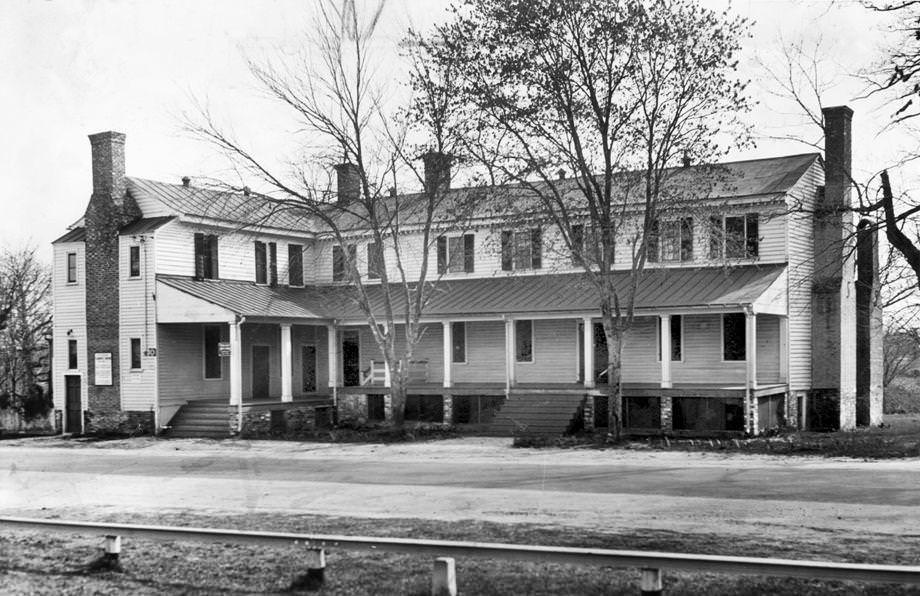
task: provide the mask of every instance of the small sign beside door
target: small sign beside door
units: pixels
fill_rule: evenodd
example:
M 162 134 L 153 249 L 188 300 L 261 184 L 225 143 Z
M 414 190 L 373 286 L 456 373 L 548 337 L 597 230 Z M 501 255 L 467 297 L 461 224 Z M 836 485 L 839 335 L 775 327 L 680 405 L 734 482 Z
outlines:
M 218 342 L 218 355 L 221 357 L 227 357 L 231 356 L 231 346 L 230 342 Z
M 109 386 L 113 384 L 112 379 L 112 353 L 94 353 L 94 371 L 95 373 L 94 384 L 98 386 L 103 385 Z

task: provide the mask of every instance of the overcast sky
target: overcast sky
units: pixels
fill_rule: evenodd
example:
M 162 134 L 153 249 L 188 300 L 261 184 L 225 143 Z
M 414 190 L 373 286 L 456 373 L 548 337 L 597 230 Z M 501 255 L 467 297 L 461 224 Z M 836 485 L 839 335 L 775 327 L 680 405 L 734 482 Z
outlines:
M 310 22 L 309 4 L 301 0 L 121 1 L 34 1 L 4 0 L 0 5 L 0 172 L 0 245 L 14 247 L 31 242 L 48 261 L 51 241 L 82 215 L 91 192 L 90 149 L 86 135 L 110 129 L 127 133 L 127 174 L 177 183 L 182 176 L 213 176 L 224 172 L 224 163 L 210 148 L 182 133 L 180 115 L 193 107 L 193 97 L 205 99 L 214 113 L 261 149 L 270 150 L 296 126 L 268 107 L 246 69 L 245 56 L 255 57 L 298 47 Z M 741 0 L 731 3 L 731 12 L 753 19 L 752 38 L 746 43 L 743 70 L 753 81 L 751 93 L 760 103 L 750 118 L 760 135 L 780 135 L 797 130 L 791 107 L 769 97 L 769 83 L 756 61 L 777 65 L 779 39 L 815 41 L 820 38 L 829 61 L 823 66 L 839 83 L 826 94 L 825 105 L 849 104 L 857 111 L 854 120 L 856 168 L 872 172 L 915 142 L 907 134 L 876 136 L 890 110 L 873 101 L 857 100 L 864 85 L 845 74 L 870 67 L 887 40 L 880 20 L 854 3 L 793 0 Z M 448 2 L 439 0 L 389 0 L 383 13 L 381 51 L 393 52 L 408 23 L 423 29 L 442 18 Z M 809 149 L 792 142 L 760 138 L 756 150 L 737 155 L 741 158 L 800 153 Z M 725 2 L 706 2 L 721 10 Z

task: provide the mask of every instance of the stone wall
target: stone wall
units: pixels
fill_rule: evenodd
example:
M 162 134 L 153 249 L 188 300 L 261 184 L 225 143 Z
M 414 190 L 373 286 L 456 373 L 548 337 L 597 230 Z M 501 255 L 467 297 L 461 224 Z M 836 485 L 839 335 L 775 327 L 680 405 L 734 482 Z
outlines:
M 154 411 L 130 411 L 112 410 L 108 408 L 102 409 L 88 410 L 84 411 L 84 433 L 89 434 L 96 434 L 137 435 L 154 434 Z

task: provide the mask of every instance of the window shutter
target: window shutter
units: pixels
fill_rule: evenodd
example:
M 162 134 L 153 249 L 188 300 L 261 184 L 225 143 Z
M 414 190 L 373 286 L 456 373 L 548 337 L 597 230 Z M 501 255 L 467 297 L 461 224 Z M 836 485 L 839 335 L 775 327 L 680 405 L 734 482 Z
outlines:
M 571 225 L 571 231 L 570 236 L 572 264 L 576 266 L 580 265 L 583 258 L 585 249 L 584 244 L 584 226 L 581 224 Z
M 255 279 L 256 283 L 263 284 L 267 283 L 266 266 L 267 261 L 266 256 L 266 247 L 265 243 L 259 241 L 255 241 Z
M 513 267 L 513 232 L 505 230 L 501 232 L 501 268 L 505 271 L 511 271 Z
M 468 273 L 474 272 L 475 263 L 474 244 L 474 234 L 464 234 L 464 271 Z
M 647 241 L 646 258 L 647 262 L 657 263 L 659 260 L 659 221 L 656 219 L 651 222 Z
M 759 213 L 751 213 L 746 216 L 746 252 L 748 257 L 757 257 L 759 254 Z
M 344 254 L 341 246 L 335 245 L 337 246 L 333 246 L 332 254 L 333 266 L 333 281 L 342 281 L 344 278 Z
M 542 233 L 541 228 L 533 228 L 531 231 L 531 268 L 538 269 L 542 267 Z
M 218 265 L 219 261 L 218 248 L 218 235 L 212 235 L 209 237 L 210 241 L 209 251 L 210 263 L 210 272 L 209 279 L 219 279 L 219 274 Z
M 299 286 L 303 285 L 303 249 L 302 245 L 288 244 L 288 265 L 289 285 L 294 286 Z
M 274 241 L 268 244 L 269 252 L 269 283 L 272 287 L 277 285 L 277 245 Z
M 194 253 L 195 279 L 204 279 L 205 254 L 204 235 L 200 233 L 194 233 Z
M 437 273 L 441 275 L 447 272 L 447 238 L 443 236 L 439 236 L 437 239 Z

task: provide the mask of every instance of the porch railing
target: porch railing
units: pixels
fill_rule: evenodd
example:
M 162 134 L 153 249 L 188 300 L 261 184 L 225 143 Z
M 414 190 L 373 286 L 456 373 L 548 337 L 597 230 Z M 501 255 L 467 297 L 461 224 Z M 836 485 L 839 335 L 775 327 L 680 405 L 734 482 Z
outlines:
M 381 361 L 371 360 L 368 368 L 361 372 L 361 385 L 384 385 L 386 382 L 386 367 L 385 363 Z M 429 379 L 429 360 L 409 360 L 408 379 L 409 383 L 427 383 Z

